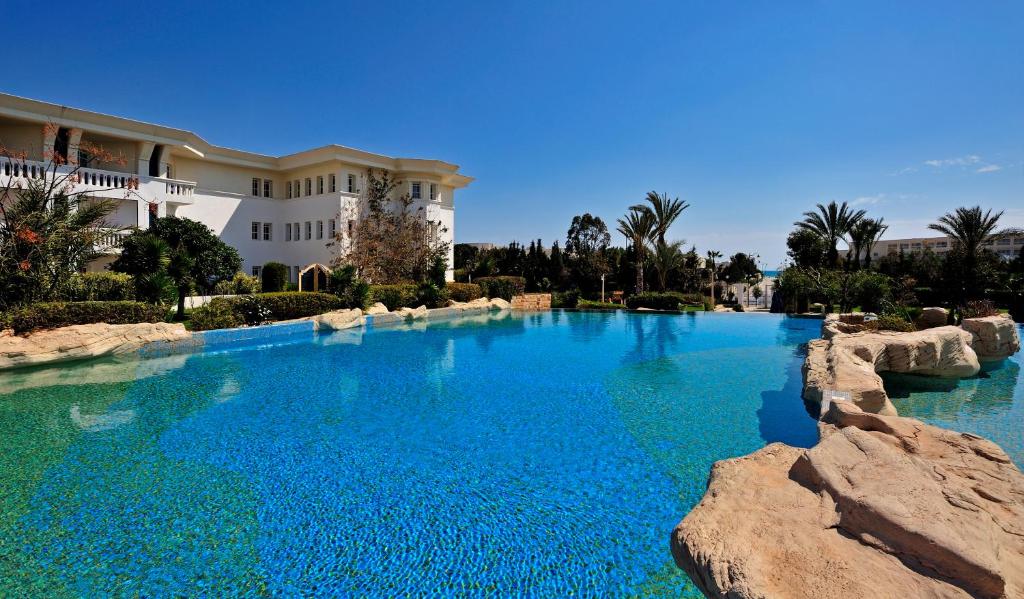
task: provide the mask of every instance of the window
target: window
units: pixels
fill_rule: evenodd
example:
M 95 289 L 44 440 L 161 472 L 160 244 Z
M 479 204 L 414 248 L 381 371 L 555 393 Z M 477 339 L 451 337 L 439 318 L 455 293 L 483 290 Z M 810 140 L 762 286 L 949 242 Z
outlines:
M 256 277 L 260 277 L 262 268 L 260 265 L 254 265 L 251 270 L 252 274 L 252 276 Z
M 263 223 L 263 241 L 272 241 L 272 223 Z
M 411 187 L 411 199 L 421 199 L 422 195 L 421 194 L 421 182 L 412 182 Z
M 349 238 L 353 237 L 355 228 L 355 223 L 357 222 L 353 219 L 349 219 L 347 224 L 348 234 Z
M 294 183 L 294 197 L 299 198 L 297 197 L 301 197 L 301 185 L 299 180 L 295 180 Z
M 331 239 L 335 239 L 337 232 L 336 219 L 329 219 L 329 235 Z
M 329 176 L 329 192 L 331 193 L 335 193 L 336 191 L 336 175 L 332 174 L 330 175 Z
M 323 176 L 318 176 L 317 179 L 317 194 L 323 194 L 324 192 L 324 180 Z
M 315 221 L 317 225 L 317 229 L 316 238 L 319 239 L 323 239 L 324 228 L 324 224 L 322 220 Z
M 306 221 L 305 224 L 305 239 L 309 241 L 312 237 L 312 225 L 311 221 Z
M 295 277 L 294 283 L 298 283 L 299 278 L 300 274 L 300 267 L 301 266 L 297 265 L 294 267 Z
M 173 167 L 171 164 L 167 164 L 166 167 L 166 178 L 171 179 L 173 179 Z
M 263 182 L 263 195 L 268 198 L 273 197 L 273 184 L 272 180 L 266 179 Z
M 350 193 L 356 193 L 355 182 L 356 179 L 354 174 L 348 174 L 347 179 L 347 191 Z
M 260 194 L 260 178 L 252 178 L 252 195 L 258 197 Z
M 311 178 L 306 178 L 305 181 L 305 195 L 308 196 L 312 195 L 312 182 Z
M 259 239 L 260 223 L 255 221 L 251 223 L 251 237 L 254 241 Z
M 292 183 L 293 182 L 289 181 L 286 184 L 286 198 L 291 199 L 292 197 Z
M 438 222 L 429 222 L 428 227 L 428 231 L 429 239 L 431 243 L 436 243 L 438 236 Z
M 285 241 L 291 241 L 292 239 L 292 224 L 290 223 L 286 223 L 285 228 Z M 289 185 L 290 187 L 290 182 Z
M 429 183 L 429 198 L 432 202 L 437 199 L 437 185 L 434 183 Z
M 295 222 L 293 225 L 293 232 L 294 238 L 293 236 L 294 241 L 299 241 L 301 238 L 301 232 L 299 223 Z

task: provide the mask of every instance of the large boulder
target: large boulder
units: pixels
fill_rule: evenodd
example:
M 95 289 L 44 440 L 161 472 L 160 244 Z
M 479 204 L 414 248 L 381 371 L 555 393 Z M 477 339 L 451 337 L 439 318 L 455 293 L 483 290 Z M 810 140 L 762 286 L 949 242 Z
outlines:
M 361 326 L 363 323 L 362 315 L 364 314 L 360 308 L 338 310 L 318 315 L 312 318 L 317 330 L 341 330 Z
M 948 326 L 907 333 L 884 331 L 833 334 L 830 338 L 810 342 L 808 354 L 803 366 L 804 384 L 803 397 L 809 401 L 820 403 L 828 391 L 849 393 L 849 399 L 867 412 L 895 415 L 896 411 L 885 392 L 882 379 L 877 373 L 884 371 L 956 378 L 972 376 L 980 371 L 979 361 L 971 346 L 971 335 L 958 327 Z
M 366 310 L 366 315 L 373 315 L 384 314 L 389 312 L 387 306 L 380 302 L 376 302 Z
M 961 326 L 972 335 L 972 345 L 979 358 L 987 360 L 999 360 L 1010 356 L 1020 350 L 1021 342 L 1017 324 L 1005 314 L 985 317 L 964 319 Z
M 0 335 L 0 370 L 44 364 L 48 364 L 109 355 L 121 355 L 135 352 L 149 343 L 183 341 L 192 337 L 181 323 L 156 323 L 114 324 L 98 323 L 72 326 L 34 332 L 26 336 L 20 336 L 7 333 Z
M 427 318 L 428 310 L 425 306 L 420 306 L 416 308 L 402 307 L 395 312 L 402 318 L 409 320 L 423 319 Z
M 927 307 L 922 309 L 921 313 L 915 321 L 915 326 L 920 330 L 944 326 L 948 323 L 948 312 L 945 308 L 939 307 Z
M 676 561 L 708 597 L 751 598 L 853 598 L 960 597 L 1007 598 L 1024 596 L 1024 476 L 998 446 L 982 438 L 929 426 L 913 419 L 865 413 L 849 402 L 834 402 L 825 416 L 819 443 L 808 451 L 775 443 L 747 456 L 715 463 L 704 498 L 673 531 L 670 545 Z

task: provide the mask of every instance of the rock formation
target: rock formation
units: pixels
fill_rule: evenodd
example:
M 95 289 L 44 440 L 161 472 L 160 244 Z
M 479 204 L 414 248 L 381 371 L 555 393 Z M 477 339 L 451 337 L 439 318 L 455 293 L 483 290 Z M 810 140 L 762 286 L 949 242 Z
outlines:
M 311 317 L 317 330 L 340 330 L 360 326 L 364 323 L 362 318 L 363 312 L 360 308 L 338 310 Z
M 402 307 L 395 312 L 407 320 L 424 319 L 428 316 L 428 310 L 424 304 L 416 308 Z
M 384 304 L 380 302 L 376 302 L 366 310 L 366 314 L 369 315 L 383 314 L 389 312 L 388 308 Z
M 886 371 L 944 377 L 964 377 L 976 375 L 980 369 L 979 361 L 971 347 L 971 334 L 957 327 L 946 326 L 910 333 L 882 332 L 832 333 L 831 338 L 809 342 L 808 356 L 803 366 L 805 399 L 820 403 L 826 390 L 837 390 L 849 393 L 849 399 L 864 411 L 895 416 L 896 411 L 889 400 L 878 372 Z
M 914 419 L 865 413 L 849 402 L 834 402 L 822 421 L 820 442 L 809 451 L 775 443 L 747 456 L 715 463 L 704 498 L 673 531 L 671 545 L 677 563 L 709 597 L 750 598 L 859 598 L 960 597 L 1007 598 L 1024 596 L 1024 476 L 998 446 L 979 437 L 926 425 Z
M 6 332 L 0 335 L 0 370 L 43 364 L 47 364 L 101 356 L 132 353 L 149 343 L 161 341 L 171 342 L 189 339 L 191 335 L 181 323 L 156 323 L 116 324 L 96 323 L 98 324 L 77 325 L 35 332 L 25 336 L 19 336 Z
M 962 328 L 972 334 L 972 345 L 979 358 L 987 360 L 997 360 L 1006 358 L 1020 350 L 1021 342 L 1016 323 L 1006 315 L 997 315 L 993 316 L 967 319 L 962 320 Z
M 944 326 L 948 323 L 948 312 L 945 308 L 939 307 L 927 307 L 922 309 L 921 313 L 915 321 L 915 326 L 920 330 L 937 327 Z

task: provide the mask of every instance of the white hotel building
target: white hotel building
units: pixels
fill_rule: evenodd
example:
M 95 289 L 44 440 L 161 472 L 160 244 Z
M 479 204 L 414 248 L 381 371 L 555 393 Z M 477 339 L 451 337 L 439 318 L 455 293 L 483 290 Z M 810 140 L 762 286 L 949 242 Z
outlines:
M 314 263 L 329 264 L 343 247 L 365 209 L 364 186 L 367 169 L 388 169 L 402 184 L 395 194 L 410 193 L 414 209 L 422 208 L 427 219 L 438 222 L 439 239 L 454 244 L 454 192 L 473 180 L 458 172 L 458 166 L 438 160 L 393 158 L 334 144 L 280 157 L 274 157 L 212 145 L 192 132 L 8 95 L 0 93 L 0 143 L 9 150 L 28 153 L 25 163 L 0 158 L 0 184 L 12 177 L 40 176 L 54 151 L 70 163 L 59 168 L 67 172 L 77 164 L 82 181 L 77 188 L 95 196 L 117 200 L 117 210 L 107 219 L 113 228 L 147 227 L 151 213 L 189 218 L 204 223 L 241 254 L 244 272 L 257 275 L 264 264 L 273 260 L 289 265 L 290 281 L 296 282 L 299 269 Z M 79 148 L 86 141 L 127 159 L 123 164 L 90 164 L 90 156 Z M 106 257 L 90 267 L 101 270 L 117 252 L 114 238 Z M 342 235 L 342 248 L 327 246 L 336 231 Z M 139 188 L 128 195 L 125 185 L 137 178 Z M 452 279 L 454 258 L 450 251 L 448 278 Z

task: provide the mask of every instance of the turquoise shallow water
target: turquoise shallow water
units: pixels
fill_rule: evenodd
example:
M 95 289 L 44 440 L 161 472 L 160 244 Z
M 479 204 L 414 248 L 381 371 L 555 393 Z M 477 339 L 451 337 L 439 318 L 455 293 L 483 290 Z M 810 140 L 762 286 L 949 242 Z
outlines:
M 760 314 L 640 315 L 558 312 L 494 316 L 381 330 L 356 330 L 263 347 L 131 362 L 99 361 L 72 367 L 4 375 L 0 383 L 0 596 L 218 595 L 257 596 L 531 595 L 536 596 L 698 596 L 672 562 L 667 543 L 672 526 L 702 497 L 710 464 L 779 441 L 808 447 L 817 437 L 799 395 L 803 343 L 817 336 L 820 322 Z

